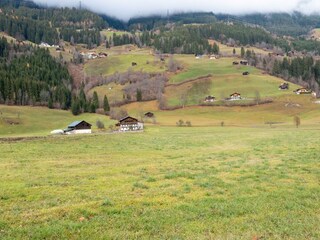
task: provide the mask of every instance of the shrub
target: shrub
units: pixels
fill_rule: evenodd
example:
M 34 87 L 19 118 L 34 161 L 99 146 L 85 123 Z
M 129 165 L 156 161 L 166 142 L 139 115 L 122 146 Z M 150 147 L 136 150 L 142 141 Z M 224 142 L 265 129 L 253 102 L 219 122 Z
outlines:
M 103 122 L 99 120 L 97 120 L 96 123 L 97 128 L 100 129 L 104 129 L 105 127 Z
M 179 128 L 180 127 L 184 126 L 184 122 L 181 118 L 176 124 Z
M 296 116 L 294 116 L 294 123 L 297 128 L 301 125 L 301 122 L 300 117 Z

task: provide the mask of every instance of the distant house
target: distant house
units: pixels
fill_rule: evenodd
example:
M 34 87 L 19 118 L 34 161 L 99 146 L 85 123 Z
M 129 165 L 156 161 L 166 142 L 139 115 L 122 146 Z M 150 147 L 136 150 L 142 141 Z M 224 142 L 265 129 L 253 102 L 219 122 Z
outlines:
M 211 96 L 207 96 L 204 101 L 204 102 L 209 103 L 210 102 L 214 102 L 215 101 L 215 97 Z
M 140 122 L 135 118 L 128 116 L 124 118 L 119 120 L 119 121 L 120 122 L 115 125 L 120 128 L 119 130 L 120 132 L 137 131 L 142 131 L 144 127 L 143 125 L 144 124 Z
M 38 46 L 43 47 L 50 48 L 51 46 L 51 45 L 45 42 L 40 42 L 42 43 Z
M 293 92 L 299 95 L 302 94 L 312 94 L 312 91 L 309 90 L 305 88 L 300 88 L 294 91 Z
M 91 124 L 86 122 L 87 121 L 76 121 L 72 123 L 64 130 L 64 133 L 69 135 L 72 134 L 90 134 L 92 133 L 91 129 L 92 125 Z
M 249 65 L 248 61 L 244 60 L 241 60 L 240 63 L 241 65 L 248 66 Z
M 150 112 L 148 112 L 144 114 L 144 117 L 149 118 L 154 118 L 155 114 L 154 116 L 154 113 Z
M 232 101 L 235 100 L 241 100 L 242 98 L 241 99 L 241 94 L 236 92 L 232 94 L 231 94 L 229 99 L 227 99 Z
M 106 53 L 100 52 L 98 56 L 100 57 L 98 58 L 105 58 L 109 55 Z
M 233 64 L 234 65 L 239 65 L 239 62 L 238 61 L 234 61 Z
M 288 57 L 294 57 L 296 53 L 294 52 L 296 51 L 289 51 L 287 54 Z
M 209 58 L 211 60 L 215 60 L 219 58 L 218 56 L 214 55 L 210 55 Z
M 56 48 L 56 51 L 59 52 L 64 51 L 64 48 L 59 46 L 59 47 Z
M 246 72 L 243 72 L 242 75 L 246 76 L 250 74 L 247 70 Z
M 289 83 L 283 83 L 279 86 L 279 90 L 288 90 L 289 88 Z

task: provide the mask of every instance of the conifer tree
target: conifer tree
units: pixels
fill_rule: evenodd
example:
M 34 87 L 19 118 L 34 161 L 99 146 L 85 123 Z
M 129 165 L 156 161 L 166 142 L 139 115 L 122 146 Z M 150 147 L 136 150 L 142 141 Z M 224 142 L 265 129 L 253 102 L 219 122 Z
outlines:
M 110 108 L 107 96 L 105 94 L 104 98 L 103 107 L 105 112 L 109 112 L 110 110 Z

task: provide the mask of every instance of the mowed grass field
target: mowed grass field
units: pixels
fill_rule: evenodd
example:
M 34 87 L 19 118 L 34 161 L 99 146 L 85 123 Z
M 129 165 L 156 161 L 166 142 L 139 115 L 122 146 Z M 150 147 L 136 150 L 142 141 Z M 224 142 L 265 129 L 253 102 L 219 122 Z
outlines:
M 320 185 L 319 140 L 320 128 L 261 128 L 201 127 L 182 128 L 174 127 L 149 127 L 144 133 L 57 137 L 50 137 L 39 140 L 29 140 L 0 143 L 1 158 L 0 163 L 0 239 L 193 239 L 320 239 Z

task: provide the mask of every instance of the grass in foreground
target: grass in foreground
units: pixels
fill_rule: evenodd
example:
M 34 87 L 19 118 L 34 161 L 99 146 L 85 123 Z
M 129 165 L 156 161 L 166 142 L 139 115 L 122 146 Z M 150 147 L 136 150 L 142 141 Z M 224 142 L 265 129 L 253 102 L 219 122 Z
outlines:
M 1 154 L 0 169 L 0 239 L 85 239 L 89 238 L 102 239 L 251 239 L 256 236 L 266 239 L 320 239 L 320 216 L 320 172 L 317 130 L 297 129 L 199 128 L 178 128 L 150 128 L 144 133 L 89 136 L 55 137 L 42 140 L 15 142 L 1 142 L 0 147 Z

